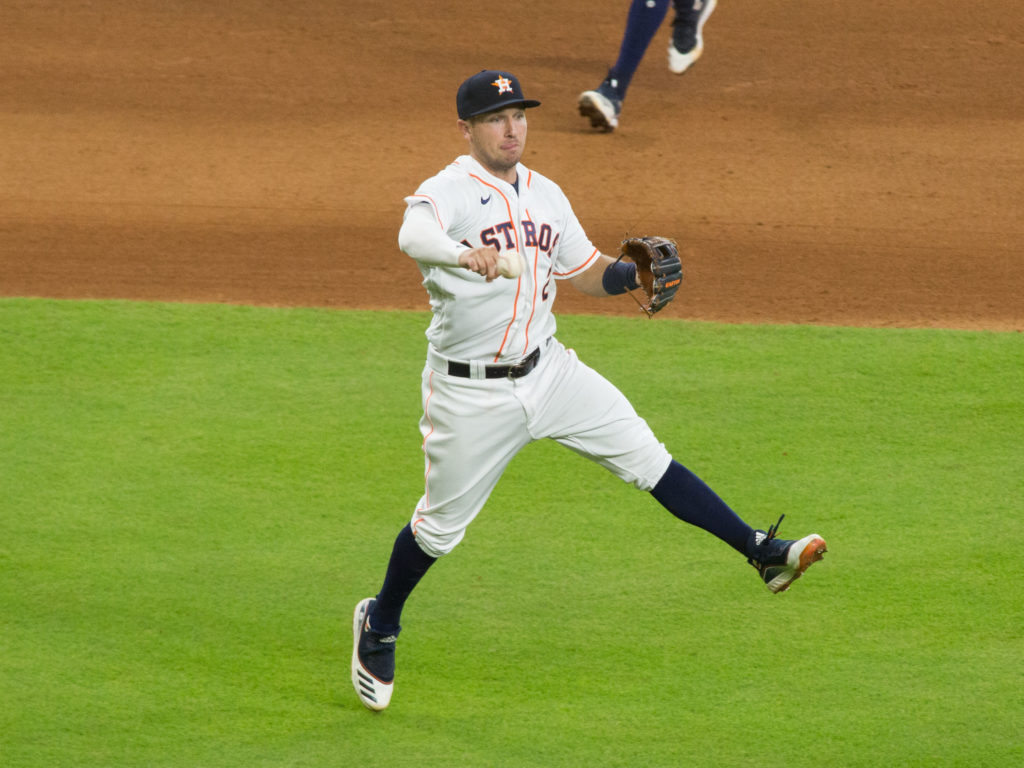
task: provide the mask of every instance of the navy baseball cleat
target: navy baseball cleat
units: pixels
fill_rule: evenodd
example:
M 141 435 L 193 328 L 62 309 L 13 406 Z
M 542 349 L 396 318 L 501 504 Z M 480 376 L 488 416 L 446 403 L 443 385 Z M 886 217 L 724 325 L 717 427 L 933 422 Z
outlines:
M 756 568 L 770 591 L 776 593 L 784 591 L 814 563 L 822 559 L 827 549 L 826 543 L 823 538 L 814 533 L 797 540 L 787 540 L 775 538 L 779 525 L 784 517 L 783 514 L 777 523 L 770 527 L 768 531 L 757 530 L 753 531 L 747 546 L 748 562 Z
M 580 115 L 589 119 L 592 127 L 605 132 L 612 132 L 618 125 L 618 119 L 622 106 L 622 101 L 616 94 L 609 80 L 606 79 L 596 90 L 582 92 L 578 98 L 578 109 Z
M 398 634 L 383 635 L 372 630 L 367 617 L 375 601 L 375 598 L 366 598 L 356 605 L 353 620 L 353 649 L 351 667 L 352 682 L 357 694 L 364 705 L 373 710 L 383 710 L 389 705 L 393 689 L 395 665 L 395 646 Z
M 716 0 L 705 0 L 697 15 L 677 13 L 673 22 L 673 39 L 668 49 L 668 67 L 671 72 L 677 74 L 683 74 L 701 57 L 704 48 L 702 32 L 704 24 L 716 6 Z

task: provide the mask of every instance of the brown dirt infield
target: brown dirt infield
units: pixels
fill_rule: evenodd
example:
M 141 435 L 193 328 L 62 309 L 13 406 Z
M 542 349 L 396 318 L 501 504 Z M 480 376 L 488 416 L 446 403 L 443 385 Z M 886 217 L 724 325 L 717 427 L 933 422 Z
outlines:
M 597 85 L 617 53 L 627 0 L 532 0 L 504 5 L 448 0 L 426 4 L 311 0 L 281 1 L 9 0 L 0 11 L 0 295 L 145 299 L 368 308 L 427 308 L 417 269 L 395 246 L 404 196 L 465 148 L 454 126 L 454 90 L 464 77 L 486 66 L 513 70 L 543 106 L 531 112 L 526 164 L 560 182 L 595 244 L 612 253 L 625 233 L 672 234 L 683 244 L 686 284 L 667 316 L 700 320 L 1024 330 L 1024 78 L 1024 19 L 1019 0 L 995 0 L 969 9 L 951 0 L 851 3 L 840 0 L 723 0 L 706 27 L 707 55 L 681 78 L 666 70 L 667 20 L 633 81 L 619 132 L 594 135 L 574 110 L 577 93 Z M 563 291 L 558 310 L 633 315 L 637 308 L 627 297 L 597 301 Z

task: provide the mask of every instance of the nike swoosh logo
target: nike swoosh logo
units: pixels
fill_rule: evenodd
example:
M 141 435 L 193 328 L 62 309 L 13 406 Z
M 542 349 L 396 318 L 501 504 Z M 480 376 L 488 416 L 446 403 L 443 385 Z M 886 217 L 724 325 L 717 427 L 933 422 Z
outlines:
M 486 205 L 490 200 L 492 195 L 488 195 L 486 198 L 482 197 L 481 196 L 480 201 L 482 205 Z

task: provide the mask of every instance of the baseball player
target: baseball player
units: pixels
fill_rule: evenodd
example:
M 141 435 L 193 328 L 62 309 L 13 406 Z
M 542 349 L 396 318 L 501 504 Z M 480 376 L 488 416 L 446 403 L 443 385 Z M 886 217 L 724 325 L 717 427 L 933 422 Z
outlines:
M 671 298 L 679 281 L 679 260 L 671 241 L 655 237 L 629 248 L 629 259 L 603 255 L 590 241 L 559 186 L 521 163 L 527 136 L 527 111 L 540 103 L 525 97 L 517 77 L 505 71 L 484 70 L 462 82 L 457 93 L 458 128 L 469 150 L 409 195 L 398 246 L 418 264 L 433 312 L 421 382 L 423 411 L 420 426 L 425 463 L 425 489 L 409 520 L 396 537 L 380 592 L 357 603 L 353 618 L 352 682 L 363 705 L 375 710 L 387 708 L 392 696 L 401 611 L 410 593 L 437 559 L 455 549 L 515 454 L 532 441 L 548 437 L 603 466 L 624 481 L 651 494 L 674 515 L 717 536 L 748 559 L 772 593 L 783 591 L 826 551 L 825 541 L 815 533 L 795 541 L 775 538 L 777 524 L 766 531 L 752 529 L 701 480 L 674 459 L 619 390 L 558 341 L 552 308 L 560 283 L 598 297 L 643 290 L 645 309 L 652 314 Z
M 666 16 L 670 0 L 632 0 L 617 60 L 597 89 L 583 92 L 578 98 L 578 108 L 581 115 L 590 119 L 591 127 L 610 133 L 618 126 L 619 117 L 628 87 L 650 43 Z M 674 10 L 672 40 L 668 47 L 668 69 L 675 74 L 684 74 L 703 54 L 703 27 L 716 5 L 716 0 L 671 0 Z

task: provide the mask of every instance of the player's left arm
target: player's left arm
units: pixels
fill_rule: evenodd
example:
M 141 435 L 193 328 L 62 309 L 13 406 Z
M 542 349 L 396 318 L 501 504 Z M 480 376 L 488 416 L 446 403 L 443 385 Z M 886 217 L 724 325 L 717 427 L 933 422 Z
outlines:
M 590 296 L 601 297 L 612 295 L 618 295 L 628 290 L 633 290 L 639 287 L 636 277 L 635 265 L 614 259 L 601 252 L 597 257 L 586 269 L 572 277 L 569 281 L 576 289 Z
M 682 268 L 675 240 L 657 236 L 629 237 L 622 242 L 620 258 L 613 260 L 602 253 L 585 270 L 569 279 L 582 291 L 593 296 L 616 295 L 629 292 L 650 318 L 672 301 L 679 289 L 682 279 Z M 637 294 L 632 292 L 639 288 L 645 300 L 637 299 Z

